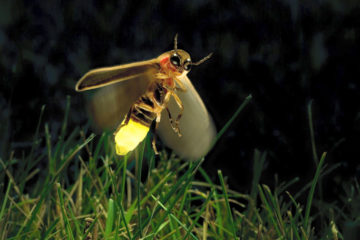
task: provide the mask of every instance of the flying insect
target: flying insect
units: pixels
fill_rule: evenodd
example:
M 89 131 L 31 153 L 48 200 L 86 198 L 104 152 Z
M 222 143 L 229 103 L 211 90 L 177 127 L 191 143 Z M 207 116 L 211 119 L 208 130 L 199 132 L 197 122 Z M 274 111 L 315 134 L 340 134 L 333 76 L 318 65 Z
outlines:
M 117 123 L 118 127 L 114 133 L 117 155 L 124 155 L 133 150 L 144 139 L 155 121 L 154 127 L 155 135 L 159 135 L 164 143 L 182 157 L 194 160 L 207 154 L 216 135 L 216 131 L 211 117 L 198 93 L 187 76 L 192 66 L 199 65 L 210 58 L 212 53 L 196 62 L 192 62 L 190 55 L 186 51 L 177 48 L 177 34 L 174 40 L 174 49 L 164 53 L 153 59 L 133 63 L 95 69 L 88 72 L 78 81 L 75 87 L 76 91 L 82 91 L 101 88 L 94 96 L 90 104 L 90 108 L 95 124 L 100 128 L 113 128 Z M 157 153 L 154 136 L 152 143 L 153 149 Z

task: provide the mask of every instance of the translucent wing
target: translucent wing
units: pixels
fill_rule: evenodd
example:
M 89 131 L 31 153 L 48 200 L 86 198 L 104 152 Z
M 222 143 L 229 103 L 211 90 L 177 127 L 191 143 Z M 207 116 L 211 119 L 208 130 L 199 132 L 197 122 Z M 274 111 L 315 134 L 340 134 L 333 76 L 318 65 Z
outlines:
M 159 71 L 159 66 L 156 59 L 138 62 L 110 67 L 99 68 L 90 71 L 81 78 L 76 85 L 75 89 L 78 91 L 83 91 L 103 87 L 96 91 L 88 105 L 88 110 L 96 128 L 99 131 L 105 129 L 115 129 L 127 113 L 134 102 L 145 92 L 149 82 L 154 79 L 155 73 Z
M 76 91 L 83 91 L 91 89 L 103 87 L 108 85 L 127 80 L 135 78 L 140 77 L 154 73 L 159 69 L 156 58 L 151 60 L 143 61 L 127 64 L 110 67 L 99 68 L 92 70 L 85 74 L 77 83 L 75 87 Z
M 162 113 L 161 120 L 159 125 L 158 134 L 164 143 L 182 157 L 192 160 L 195 160 L 207 154 L 216 135 L 216 130 L 213 121 L 206 108 L 202 100 L 187 76 L 183 76 L 181 79 L 182 83 L 186 86 L 187 90 L 186 92 L 182 92 L 178 91 L 177 94 L 180 98 L 184 107 L 184 111 L 181 119 L 180 120 L 180 130 L 183 137 L 178 137 L 171 127 L 168 116 L 165 110 Z M 168 107 L 173 117 L 176 117 L 179 112 L 179 108 L 174 99 L 171 99 L 169 103 Z
M 121 82 L 108 86 L 102 88 L 96 91 L 88 105 L 88 111 L 90 115 L 96 129 L 99 132 L 105 129 L 114 130 L 122 121 L 128 112 L 130 108 L 139 97 L 146 91 L 149 81 L 151 81 L 152 77 L 151 75 L 143 75 L 133 79 L 130 81 L 125 81 Z

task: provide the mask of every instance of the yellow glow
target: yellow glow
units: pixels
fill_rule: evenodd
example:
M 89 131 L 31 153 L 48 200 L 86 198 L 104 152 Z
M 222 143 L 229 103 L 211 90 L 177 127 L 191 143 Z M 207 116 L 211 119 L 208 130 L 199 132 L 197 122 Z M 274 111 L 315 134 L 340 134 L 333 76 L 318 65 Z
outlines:
M 125 155 L 129 152 L 135 149 L 140 142 L 144 139 L 147 134 L 149 130 L 149 127 L 143 125 L 130 119 L 127 125 L 123 126 L 115 133 L 116 153 L 119 155 Z M 121 123 L 123 124 L 125 120 Z

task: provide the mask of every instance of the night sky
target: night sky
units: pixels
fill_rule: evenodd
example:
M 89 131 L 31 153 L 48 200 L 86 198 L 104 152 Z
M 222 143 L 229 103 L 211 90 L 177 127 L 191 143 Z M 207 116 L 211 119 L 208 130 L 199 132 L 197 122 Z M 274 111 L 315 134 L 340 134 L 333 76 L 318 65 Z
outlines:
M 68 129 L 85 126 L 89 121 L 85 110 L 86 102 L 84 95 L 73 91 L 77 80 L 90 69 L 153 58 L 172 48 L 174 35 L 179 33 L 179 47 L 189 52 L 193 59 L 200 59 L 213 51 L 212 59 L 193 69 L 188 75 L 202 97 L 215 122 L 217 129 L 221 129 L 248 95 L 252 95 L 252 100 L 209 154 L 202 166 L 216 179 L 218 169 L 222 170 L 231 188 L 245 192 L 250 191 L 254 150 L 268 153 L 261 182 L 274 186 L 276 173 L 280 181 L 288 181 L 299 175 L 300 183 L 293 188 L 302 186 L 313 178 L 316 166 L 313 159 L 307 109 L 311 101 L 317 153 L 319 158 L 323 152 L 327 151 L 326 166 L 341 165 L 324 179 L 326 193 L 330 197 L 342 191 L 340 183 L 360 175 L 360 67 L 359 62 L 360 44 L 360 8 L 356 0 L 302 1 L 298 0 L 256 1 L 87 1 L 32 1 L 2 0 L 0 11 L 0 133 L 0 157 L 7 159 L 12 149 L 17 157 L 29 151 L 42 106 L 46 105 L 44 119 L 53 134 L 58 134 L 64 116 L 67 95 L 71 95 L 71 106 Z

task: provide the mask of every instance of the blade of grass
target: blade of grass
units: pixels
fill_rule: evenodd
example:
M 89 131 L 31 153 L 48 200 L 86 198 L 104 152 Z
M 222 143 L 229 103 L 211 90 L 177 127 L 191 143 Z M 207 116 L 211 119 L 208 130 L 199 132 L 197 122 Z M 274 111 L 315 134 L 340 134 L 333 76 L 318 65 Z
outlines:
M 75 215 L 72 208 L 69 207 L 68 210 L 71 220 L 73 224 L 74 227 L 75 225 L 76 233 L 75 235 L 77 236 L 80 236 L 81 232 L 82 233 L 80 229 L 79 221 Z
M 275 195 L 272 194 L 270 189 L 267 185 L 263 185 L 263 189 L 265 190 L 272 207 L 276 221 L 280 231 L 281 231 L 282 236 L 285 236 L 284 223 L 283 219 L 282 218 L 281 210 L 279 204 L 277 195 L 273 194 Z
M 30 231 L 32 225 L 40 209 L 45 198 L 47 198 L 50 190 L 52 188 L 57 176 L 61 171 L 64 167 L 63 165 L 52 177 L 50 181 L 49 176 L 45 181 L 43 189 L 42 187 L 42 191 L 40 194 L 40 198 L 34 209 L 31 213 L 31 215 L 29 219 L 22 225 L 18 232 L 16 236 L 18 238 L 19 238 L 24 230 L 25 234 Z M 93 134 L 88 137 L 85 142 L 78 147 L 72 152 L 71 156 L 73 156 L 79 151 L 89 142 L 93 139 L 95 135 Z
M 221 216 L 222 208 L 220 205 L 220 203 L 219 198 L 217 193 L 215 184 L 213 183 L 207 173 L 201 168 L 200 166 L 199 171 L 205 179 L 210 185 L 212 189 L 214 192 L 214 206 L 216 213 L 216 217 L 215 222 L 217 226 L 221 226 L 217 229 L 219 229 L 218 235 L 219 233 L 219 238 L 222 239 L 224 238 L 224 230 L 222 226 L 223 226 L 223 220 Z
M 322 155 L 313 180 L 308 196 L 307 203 L 305 211 L 304 225 L 304 230 L 307 231 L 308 231 L 308 225 L 310 216 L 310 212 L 314 195 L 315 190 L 320 174 L 322 166 L 324 162 L 326 156 L 326 152 L 325 151 Z M 310 233 L 309 231 L 308 233 Z
M 29 161 L 33 159 L 33 155 L 36 147 L 38 147 L 40 142 L 39 137 L 39 133 L 41 125 L 41 123 L 45 109 L 45 105 L 42 105 L 38 122 L 35 132 L 34 137 L 33 143 L 31 148 L 30 153 L 27 158 Z M 31 163 L 29 167 L 32 168 Z
M 160 182 L 151 189 L 148 193 L 141 201 L 141 205 L 145 204 L 148 199 L 149 198 L 150 198 L 152 194 L 165 184 L 167 181 L 174 173 L 169 173 L 163 178 L 162 178 Z M 130 221 L 131 217 L 133 214 L 134 210 L 137 205 L 137 199 L 127 210 L 125 217 L 128 223 Z
M 90 142 L 95 136 L 95 134 L 93 132 L 84 142 L 73 150 L 68 153 L 64 158 L 64 161 L 63 159 L 62 164 L 59 168 L 54 175 L 54 177 L 58 175 L 65 167 L 73 158 L 76 154 Z
M 173 214 L 172 213 L 168 213 L 170 217 L 169 226 L 172 239 L 175 240 L 180 239 L 180 236 L 179 227 L 176 220 L 172 217 Z
M 126 199 L 124 199 L 125 193 L 126 175 L 127 166 L 128 156 L 129 155 L 126 155 L 125 157 L 124 155 L 123 165 L 123 169 L 121 183 L 121 191 L 120 189 L 121 197 L 120 195 L 121 199 L 121 203 L 122 202 Z
M 218 133 L 213 143 L 211 149 L 221 137 L 223 135 L 238 116 L 240 113 L 251 100 L 252 99 L 252 95 L 251 94 L 247 96 L 244 101 L 239 107 L 229 120 L 227 122 L 224 126 Z
M 48 193 L 53 184 L 53 182 L 49 183 L 50 182 L 46 182 L 44 185 L 43 190 L 40 195 L 40 198 L 35 208 L 31 213 L 31 215 L 28 221 L 25 222 L 20 228 L 15 238 L 20 240 L 23 233 L 26 234 L 29 232 L 32 225 L 42 205 L 45 198 L 48 197 Z
M 2 205 L 0 213 L 0 221 L 2 220 L 5 210 L 6 204 L 7 206 L 7 201 L 9 197 L 9 193 L 11 186 L 11 181 L 9 181 L 7 188 Z
M 131 234 L 130 229 L 129 229 L 127 220 L 125 216 L 124 209 L 122 204 L 119 205 L 122 221 L 123 220 L 126 231 L 128 235 L 129 240 L 130 239 L 134 239 L 133 238 Z
M 215 190 L 213 188 L 212 190 L 208 195 L 200 210 L 196 215 L 196 217 L 188 229 L 187 233 L 186 234 L 183 239 L 184 240 L 186 240 L 191 233 L 191 232 L 195 225 L 199 220 L 202 214 L 205 210 L 207 206 L 207 205 L 212 197 L 213 194 Z
M 248 200 L 248 206 L 246 214 L 248 218 L 251 222 L 256 208 L 256 200 L 258 193 L 258 187 L 257 187 L 259 184 L 262 171 L 266 157 L 266 153 L 261 154 L 260 150 L 255 149 L 254 156 L 253 176 L 251 189 L 250 193 L 250 197 Z M 243 229 L 242 227 L 243 234 L 247 235 L 248 228 Z M 243 218 L 241 218 L 240 221 L 240 225 L 242 224 Z
M 180 206 L 177 211 L 177 214 L 180 215 L 184 212 L 184 208 L 189 207 L 184 204 L 190 203 L 188 202 L 192 200 L 189 199 L 190 192 L 189 194 L 190 186 L 192 185 L 188 185 L 187 187 L 186 185 L 186 188 L 184 196 L 181 201 Z
M 222 227 L 223 225 L 223 220 L 221 216 L 222 216 L 222 208 L 220 204 L 219 197 L 217 191 L 215 191 L 214 194 L 215 208 L 216 212 L 216 216 L 215 223 L 219 226 L 218 230 L 219 229 L 218 235 L 219 234 L 221 239 L 225 238 L 224 237 L 224 228 Z
M 137 200 L 138 206 L 137 204 L 138 210 L 138 223 L 140 234 L 140 238 L 142 238 L 142 232 L 141 215 L 141 206 L 140 204 L 141 200 L 141 196 L 140 189 L 141 179 L 142 165 L 144 153 L 145 146 L 145 142 L 144 140 L 141 144 L 140 148 L 138 148 L 140 155 L 138 159 L 137 178 L 137 196 L 138 202 Z
M 178 218 L 171 213 L 171 209 L 170 211 L 168 207 L 167 209 L 161 202 L 161 201 L 154 196 L 151 197 L 159 204 L 159 206 L 163 209 L 164 209 L 171 218 L 172 219 L 176 221 L 185 231 L 189 233 L 192 238 L 198 240 L 198 238 L 190 232 L 188 228 L 183 224 L 181 222 Z
M 176 182 L 168 193 L 161 199 L 159 200 L 165 205 L 178 189 L 181 184 L 183 186 L 181 187 L 177 195 L 174 196 L 172 202 L 170 202 L 168 209 L 171 211 L 178 200 L 184 194 L 184 190 L 188 184 L 190 184 L 191 181 L 194 175 L 204 160 L 204 158 L 202 158 L 202 159 L 193 163 L 189 168 Z M 159 227 L 164 221 L 167 216 L 167 215 L 163 214 L 165 215 L 160 218 L 159 222 L 159 224 L 154 228 L 156 232 L 159 228 Z M 154 216 L 160 211 L 161 207 L 157 207 L 154 212 L 153 215 Z M 149 218 L 142 224 L 147 225 L 150 220 L 150 218 Z
M 301 213 L 303 209 L 299 206 L 301 205 L 297 203 L 292 195 L 287 191 L 286 192 L 286 193 L 289 197 L 291 201 L 292 204 L 294 205 L 296 212 L 295 216 L 293 217 L 295 221 L 302 222 L 304 221 L 304 219 Z M 300 221 L 296 220 L 299 218 L 300 218 Z
M 70 110 L 71 97 L 68 94 L 66 97 L 66 102 L 65 113 L 62 126 L 60 135 L 60 139 L 58 140 L 64 141 L 65 136 L 66 132 L 68 119 Z
M 234 220 L 232 214 L 230 206 L 227 192 L 224 181 L 223 177 L 222 172 L 221 170 L 218 170 L 218 174 L 222 188 L 225 199 L 226 209 L 227 207 L 228 216 L 229 216 L 232 228 L 232 232 L 234 240 L 235 239 L 237 239 L 236 234 L 236 229 L 234 224 Z
M 311 141 L 311 146 L 313 155 L 313 159 L 316 165 L 317 167 L 319 163 L 319 160 L 317 152 L 315 137 L 313 122 L 312 115 L 312 103 L 313 101 L 311 100 L 308 105 L 308 110 L 309 126 Z M 320 177 L 318 184 L 319 197 L 322 202 L 323 199 L 323 195 L 322 182 Z M 321 214 L 322 221 L 323 223 L 323 214 Z
M 68 95 L 66 100 L 66 104 L 64 118 L 63 120 L 61 129 L 60 134 L 55 145 L 54 153 L 53 157 L 54 161 L 62 159 L 61 158 L 61 156 L 64 150 L 64 146 L 63 145 L 66 133 L 67 125 L 70 109 L 70 96 Z
M 59 221 L 59 218 L 58 218 L 56 219 L 55 219 L 47 229 L 43 236 L 40 238 L 46 240 L 48 239 L 50 239 L 53 237 L 50 235 L 57 225 Z
M 315 161 L 316 166 L 318 166 L 319 162 L 318 156 L 316 150 L 315 136 L 314 131 L 313 123 L 312 118 L 312 103 L 313 101 L 311 100 L 308 105 L 307 107 L 308 113 L 309 127 L 311 143 L 313 157 L 314 163 Z
M 54 175 L 56 167 L 55 166 L 52 156 L 52 152 L 51 137 L 49 130 L 49 128 L 48 123 L 45 123 L 45 134 L 46 144 L 48 159 L 49 173 L 49 177 L 52 177 Z
M 258 187 L 259 191 L 259 195 L 264 205 L 264 207 L 267 213 L 267 215 L 270 221 L 272 226 L 274 226 L 275 229 L 277 233 L 280 238 L 283 236 L 281 232 L 275 219 L 275 217 L 273 213 L 274 212 L 270 205 L 270 204 L 267 199 L 265 195 L 261 186 L 259 185 Z
M 70 239 L 74 239 L 74 237 L 69 221 L 68 217 L 66 213 L 65 206 L 64 202 L 63 197 L 61 186 L 58 182 L 57 185 L 57 189 L 58 195 L 60 202 L 60 206 L 61 212 L 63 216 L 64 223 L 66 232 L 67 234 L 67 238 Z
M 255 149 L 254 157 L 253 176 L 251 190 L 250 197 L 255 200 L 258 192 L 258 184 L 259 184 L 262 171 L 266 157 L 266 153 L 265 151 L 262 155 L 261 152 L 259 150 Z
M 288 182 L 287 182 L 280 186 L 275 189 L 277 194 L 278 194 L 278 195 L 282 193 L 287 189 L 289 189 L 290 186 L 298 182 L 301 179 L 298 177 L 296 177 L 294 178 Z
M 105 232 L 104 239 L 110 239 L 110 237 L 112 230 L 114 222 L 114 203 L 113 199 L 110 198 L 108 202 L 108 207 L 106 223 L 105 228 Z
M 293 233 L 294 233 L 297 240 L 301 240 L 301 238 L 299 234 L 299 231 L 295 223 L 295 219 L 292 216 L 291 211 L 288 211 L 287 213 L 290 221 L 291 227 L 292 231 L 293 229 Z
M 343 164 L 339 163 L 337 164 L 336 164 L 326 169 L 322 169 L 321 172 L 322 173 L 321 175 L 322 177 L 327 175 L 329 174 L 337 168 L 341 166 Z M 311 187 L 312 183 L 312 181 L 308 183 L 303 187 L 294 195 L 294 199 L 298 199 L 305 191 Z

